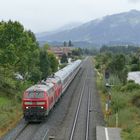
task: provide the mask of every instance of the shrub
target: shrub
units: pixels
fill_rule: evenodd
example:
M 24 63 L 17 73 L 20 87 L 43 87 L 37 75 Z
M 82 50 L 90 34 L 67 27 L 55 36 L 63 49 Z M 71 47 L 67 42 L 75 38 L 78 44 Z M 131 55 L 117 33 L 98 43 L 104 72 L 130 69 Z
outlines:
M 130 92 L 137 89 L 140 89 L 140 85 L 132 82 L 128 82 L 126 85 L 121 88 L 121 91 L 130 91 Z
M 138 71 L 139 69 L 139 68 L 138 64 L 132 64 L 131 69 L 131 71 Z
M 136 107 L 140 107 L 140 95 L 135 95 L 132 99 L 132 105 L 133 103 Z
M 98 65 L 97 63 L 95 66 L 96 69 L 99 69 L 100 67 L 99 63 Z
M 129 100 L 128 96 L 127 96 L 124 94 L 120 92 L 116 91 L 117 92 L 113 92 L 111 106 L 112 104 L 112 110 L 115 112 L 117 112 L 122 109 L 126 107 L 128 102 L 129 102 Z

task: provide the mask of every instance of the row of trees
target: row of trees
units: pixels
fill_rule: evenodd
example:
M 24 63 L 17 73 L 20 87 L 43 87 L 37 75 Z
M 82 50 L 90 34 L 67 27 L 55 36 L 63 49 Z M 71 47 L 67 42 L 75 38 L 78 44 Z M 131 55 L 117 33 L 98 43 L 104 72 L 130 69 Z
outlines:
M 115 53 L 111 51 L 110 50 L 109 46 L 104 52 L 102 47 L 101 50 L 103 51 L 101 52 L 96 57 L 96 68 L 100 70 L 103 74 L 105 71 L 109 71 L 110 74 L 117 76 L 120 80 L 121 82 L 126 83 L 128 71 L 140 71 L 140 53 L 139 48 L 137 49 L 136 47 L 132 48 L 132 47 L 127 47 L 127 49 L 124 47 L 126 51 L 124 52 L 118 52 Z M 130 48 L 133 50 L 133 51 L 130 51 Z M 122 46 L 121 48 L 123 48 Z M 124 49 L 122 50 L 124 51 Z M 112 50 L 112 47 L 111 49 Z
M 132 53 L 130 54 L 135 53 L 139 50 L 139 47 L 130 45 L 122 46 L 109 46 L 103 45 L 100 50 L 101 54 L 103 52 L 111 52 L 116 54 L 117 53 L 129 54 Z
M 64 46 L 65 47 L 70 47 L 74 46 L 74 45 L 70 39 L 68 42 L 68 44 L 65 40 L 63 44 Z
M 10 20 L 11 21 L 6 22 L 2 21 L 1 23 L 0 21 L 0 88 L 11 85 L 11 81 L 15 78 L 13 74 L 18 73 L 24 77 L 24 80 L 29 80 L 35 82 L 43 78 L 45 78 L 51 73 L 56 71 L 58 66 L 58 63 L 54 55 L 50 52 L 48 52 L 48 46 L 45 45 L 43 48 L 40 48 L 34 34 L 30 31 L 26 31 L 22 25 L 18 22 L 16 21 L 14 22 Z
M 105 73 L 105 71 L 107 71 L 111 74 L 118 77 L 120 80 L 121 81 L 124 83 L 125 83 L 127 79 L 127 75 L 128 71 L 126 57 L 124 54 L 118 54 L 106 53 L 102 53 L 96 56 L 96 68 L 100 70 L 100 72 Z

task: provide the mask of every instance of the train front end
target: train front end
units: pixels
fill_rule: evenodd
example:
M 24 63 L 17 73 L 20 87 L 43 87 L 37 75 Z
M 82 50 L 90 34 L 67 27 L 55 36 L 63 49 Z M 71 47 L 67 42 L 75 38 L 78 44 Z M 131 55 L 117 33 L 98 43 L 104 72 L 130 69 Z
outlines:
M 45 88 L 42 87 L 42 85 L 36 85 L 38 86 L 34 86 L 26 90 L 23 96 L 22 103 L 23 112 L 25 120 L 28 121 L 40 121 L 44 120 L 46 116 L 48 111 L 47 96 Z

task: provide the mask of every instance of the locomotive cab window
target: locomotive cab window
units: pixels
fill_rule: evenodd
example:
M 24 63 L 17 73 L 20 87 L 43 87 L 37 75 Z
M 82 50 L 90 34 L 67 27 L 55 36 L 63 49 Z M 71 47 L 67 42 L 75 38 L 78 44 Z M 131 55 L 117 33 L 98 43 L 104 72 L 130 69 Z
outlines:
M 30 91 L 26 94 L 26 98 L 34 98 L 34 91 Z
M 44 98 L 44 92 L 42 91 L 36 91 L 35 94 L 35 98 Z
M 29 91 L 25 96 L 25 98 L 44 98 L 44 92 L 42 91 Z

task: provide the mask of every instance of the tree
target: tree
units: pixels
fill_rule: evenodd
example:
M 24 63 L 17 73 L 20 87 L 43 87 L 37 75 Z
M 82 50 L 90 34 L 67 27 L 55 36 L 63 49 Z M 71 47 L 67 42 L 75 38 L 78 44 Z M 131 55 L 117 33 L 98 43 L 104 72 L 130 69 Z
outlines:
M 42 73 L 41 79 L 46 79 L 48 75 L 50 75 L 51 72 L 49 59 L 47 51 L 45 47 L 44 47 L 40 49 L 40 60 L 39 67 L 40 65 L 40 70 Z
M 8 78 L 8 79 L 12 79 L 14 74 L 18 72 L 20 74 L 27 80 L 31 77 L 35 69 L 39 69 L 38 65 L 39 61 L 39 51 L 38 42 L 37 42 L 34 34 L 30 31 L 26 31 L 22 25 L 18 22 L 9 20 L 8 22 L 3 22 L 5 21 L 0 22 L 0 65 L 1 63 L 0 67 L 1 71 L 0 70 L 0 75 L 3 75 L 5 79 Z M 5 80 L 5 85 L 6 83 L 9 80 Z
M 53 72 L 53 73 L 57 71 L 58 69 L 58 64 L 59 64 L 57 59 L 56 58 L 56 57 L 53 53 L 49 52 L 48 53 L 49 60 L 50 62 L 51 72 Z
M 63 54 L 61 59 L 61 63 L 68 63 L 67 55 L 65 54 Z
M 72 50 L 72 55 L 77 56 L 83 55 L 81 54 L 83 53 L 81 48 L 77 48 L 77 49 Z
M 65 40 L 63 44 L 64 46 L 65 48 L 67 46 L 67 42 Z
M 126 67 L 126 63 L 125 56 L 122 54 L 118 54 L 114 56 L 109 65 L 110 66 L 108 66 L 112 73 L 113 74 L 117 75 L 122 82 L 125 83 L 127 79 L 127 75 L 128 71 Z
M 69 47 L 73 46 L 72 42 L 73 41 L 69 40 L 68 45 Z

